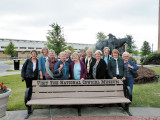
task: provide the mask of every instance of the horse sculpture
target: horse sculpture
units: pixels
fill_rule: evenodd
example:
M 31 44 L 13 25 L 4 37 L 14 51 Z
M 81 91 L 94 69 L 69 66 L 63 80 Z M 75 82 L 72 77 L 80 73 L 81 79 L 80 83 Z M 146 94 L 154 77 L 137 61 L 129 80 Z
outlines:
M 117 39 L 114 35 L 110 34 L 108 36 L 110 37 L 107 39 L 101 40 L 96 43 L 96 50 L 99 50 L 103 51 L 104 47 L 109 47 L 111 52 L 113 49 L 118 49 L 121 55 L 122 55 L 125 50 L 123 48 L 122 50 L 122 45 L 123 47 L 125 43 L 128 44 L 129 47 L 131 47 L 131 38 L 130 37 L 126 38 Z

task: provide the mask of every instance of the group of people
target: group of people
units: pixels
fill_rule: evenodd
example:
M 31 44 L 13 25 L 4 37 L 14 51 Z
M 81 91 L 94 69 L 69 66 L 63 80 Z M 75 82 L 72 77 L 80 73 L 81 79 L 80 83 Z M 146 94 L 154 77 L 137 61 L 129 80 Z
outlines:
M 42 50 L 42 56 L 37 59 L 38 54 L 36 50 L 32 50 L 31 53 L 31 58 L 26 60 L 22 68 L 21 75 L 22 81 L 26 81 L 26 87 L 32 87 L 32 80 L 38 80 L 36 79 L 47 80 L 64 80 L 73 79 L 77 80 L 92 79 L 120 79 L 124 80 L 127 85 L 131 87 L 132 92 L 134 79 L 131 70 L 133 69 L 138 71 L 138 67 L 133 61 L 129 60 L 130 55 L 128 52 L 124 52 L 122 56 L 122 58 L 120 58 L 120 54 L 118 50 L 116 49 L 113 50 L 110 56 L 110 49 L 106 46 L 103 50 L 103 54 L 101 50 L 96 50 L 95 55 L 95 59 L 93 56 L 93 51 L 89 48 L 86 52 L 86 57 L 85 55 L 85 51 L 81 49 L 80 54 L 76 52 L 74 52 L 71 56 L 71 52 L 70 50 L 66 50 L 62 52 L 59 54 L 60 60 L 56 59 L 55 56 L 55 52 L 54 50 L 50 50 L 46 47 L 45 46 Z

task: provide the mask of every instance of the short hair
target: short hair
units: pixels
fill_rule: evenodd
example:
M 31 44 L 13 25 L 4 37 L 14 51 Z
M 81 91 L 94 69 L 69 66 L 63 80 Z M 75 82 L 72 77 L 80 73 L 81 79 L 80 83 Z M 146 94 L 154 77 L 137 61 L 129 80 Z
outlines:
M 122 55 L 122 59 L 124 56 L 124 55 L 128 55 L 130 58 L 130 54 L 128 52 L 124 52 Z
M 112 51 L 112 55 L 113 57 L 113 53 L 118 53 L 118 55 L 120 55 L 119 51 L 117 49 L 113 49 Z
M 33 54 L 31 53 L 33 52 L 37 53 L 35 54 L 38 55 L 38 52 L 35 50 L 33 50 L 29 53 Z
M 69 50 L 65 50 L 65 52 L 69 52 L 71 55 L 71 51 Z
M 110 53 L 110 48 L 108 47 L 104 47 L 103 51 L 105 51 L 107 48 Z
M 47 47 L 43 47 L 41 51 L 42 54 L 43 52 L 44 51 L 42 50 L 47 49 L 47 54 L 48 52 L 49 51 Z
M 67 53 L 63 51 L 59 53 L 59 57 L 60 56 L 63 54 L 67 55 L 65 54 Z
M 55 51 L 52 49 L 48 51 L 50 52 L 48 53 L 53 52 L 55 55 Z
M 86 53 L 89 52 L 89 51 L 93 53 L 93 50 L 91 49 L 87 49 Z
M 85 51 L 86 50 L 82 49 L 79 51 L 82 52 L 84 51 L 85 53 Z
M 100 50 L 96 50 L 95 55 L 98 53 L 100 53 L 102 56 L 102 51 Z
M 80 54 L 79 56 L 78 52 L 74 52 L 72 55 L 72 59 L 74 55 L 77 55 L 80 59 Z

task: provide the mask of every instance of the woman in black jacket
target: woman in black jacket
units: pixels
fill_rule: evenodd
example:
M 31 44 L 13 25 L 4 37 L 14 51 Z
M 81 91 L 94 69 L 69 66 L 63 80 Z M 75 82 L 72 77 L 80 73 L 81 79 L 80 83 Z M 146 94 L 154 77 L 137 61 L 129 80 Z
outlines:
M 91 71 L 93 80 L 94 79 L 104 79 L 106 74 L 106 64 L 104 60 L 102 58 L 101 60 L 102 52 L 99 50 L 98 49 L 95 53 L 96 61 L 91 64 L 94 64 L 90 66 L 92 66 Z
M 26 85 L 27 88 L 31 88 L 32 86 L 32 80 L 37 80 L 38 78 L 38 59 L 36 58 L 38 54 L 36 50 L 32 50 L 31 53 L 31 58 L 26 60 L 24 64 L 23 65 L 21 72 L 21 78 L 23 82 L 25 79 Z

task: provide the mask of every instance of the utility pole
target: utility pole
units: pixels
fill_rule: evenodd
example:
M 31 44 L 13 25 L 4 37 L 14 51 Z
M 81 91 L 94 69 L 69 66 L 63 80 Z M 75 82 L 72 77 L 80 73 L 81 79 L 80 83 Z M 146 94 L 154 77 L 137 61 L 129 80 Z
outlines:
M 160 0 L 159 1 L 159 10 L 158 17 L 159 15 L 158 26 L 158 53 L 160 53 Z

